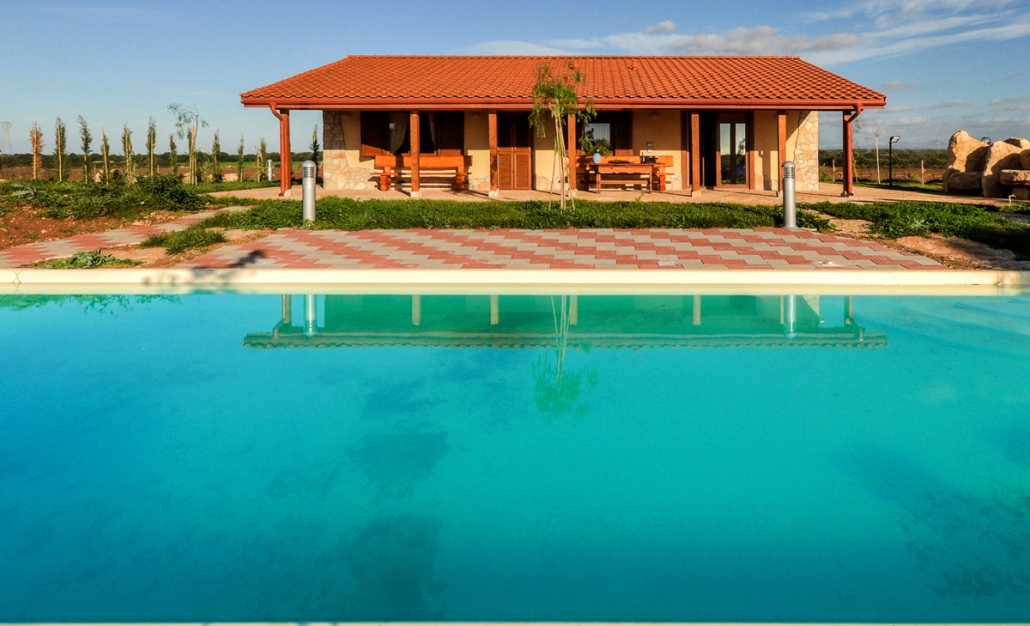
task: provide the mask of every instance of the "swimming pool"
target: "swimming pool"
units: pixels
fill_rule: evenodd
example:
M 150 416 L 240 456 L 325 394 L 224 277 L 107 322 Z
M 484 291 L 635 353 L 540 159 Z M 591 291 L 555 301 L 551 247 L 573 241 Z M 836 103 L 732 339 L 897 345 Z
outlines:
M 178 295 L 174 296 L 0 296 L 0 368 L 5 390 L 0 419 L 0 622 L 352 621 L 357 620 L 862 622 L 1027 621 L 1030 610 L 1030 296 L 963 298 L 843 296 L 356 296 Z

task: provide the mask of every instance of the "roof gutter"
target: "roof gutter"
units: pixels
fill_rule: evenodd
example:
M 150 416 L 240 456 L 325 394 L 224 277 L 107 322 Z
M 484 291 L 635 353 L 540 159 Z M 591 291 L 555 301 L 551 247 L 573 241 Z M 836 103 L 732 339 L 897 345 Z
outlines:
M 532 99 L 460 98 L 283 98 L 274 99 L 251 97 L 241 97 L 241 103 L 246 107 L 270 107 L 278 118 L 277 107 L 299 110 L 480 110 L 486 109 L 505 110 L 526 110 L 532 107 Z M 807 101 L 792 99 L 702 99 L 690 100 L 665 98 L 661 99 L 605 99 L 595 98 L 594 104 L 597 109 L 740 109 L 763 110 L 817 110 L 838 111 L 855 110 L 859 113 L 865 108 L 883 109 L 886 104 L 886 100 L 817 100 Z

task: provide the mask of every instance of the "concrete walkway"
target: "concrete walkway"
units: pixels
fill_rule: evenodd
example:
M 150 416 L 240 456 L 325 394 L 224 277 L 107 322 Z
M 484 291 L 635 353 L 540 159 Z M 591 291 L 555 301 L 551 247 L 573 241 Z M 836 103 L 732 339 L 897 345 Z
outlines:
M 333 231 L 281 230 L 257 241 L 223 246 L 180 265 L 185 268 L 224 269 L 228 268 L 445 269 L 812 269 L 835 268 L 878 270 L 947 269 L 931 259 L 885 247 L 876 243 L 811 232 L 771 229 L 657 229 L 623 230 L 599 229 L 534 231 L 520 230 L 379 230 L 351 232 Z

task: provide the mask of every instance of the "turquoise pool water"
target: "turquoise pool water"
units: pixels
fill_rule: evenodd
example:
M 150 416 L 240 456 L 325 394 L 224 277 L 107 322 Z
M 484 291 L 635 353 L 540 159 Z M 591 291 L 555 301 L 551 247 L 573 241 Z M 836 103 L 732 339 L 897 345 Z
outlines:
M 571 298 L 402 296 L 316 296 L 313 322 L 306 322 L 305 297 L 195 295 L 170 297 L 0 297 L 0 376 L 0 621 L 632 620 L 637 621 L 1030 621 L 1030 298 L 724 297 Z

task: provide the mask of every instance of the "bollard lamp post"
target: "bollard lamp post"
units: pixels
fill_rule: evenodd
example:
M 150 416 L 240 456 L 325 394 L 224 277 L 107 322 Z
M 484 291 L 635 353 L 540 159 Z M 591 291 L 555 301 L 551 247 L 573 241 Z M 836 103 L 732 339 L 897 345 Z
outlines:
M 889 140 L 889 187 L 893 188 L 893 145 L 899 141 L 900 141 L 900 136 L 891 136 Z
M 303 193 L 302 204 L 302 220 L 305 225 L 309 224 L 315 221 L 316 217 L 316 185 L 317 167 L 314 161 L 307 160 L 302 163 L 302 189 Z
M 796 197 L 795 174 L 795 164 L 791 161 L 785 161 L 782 167 L 783 206 L 784 220 L 784 227 L 791 229 L 796 228 Z

